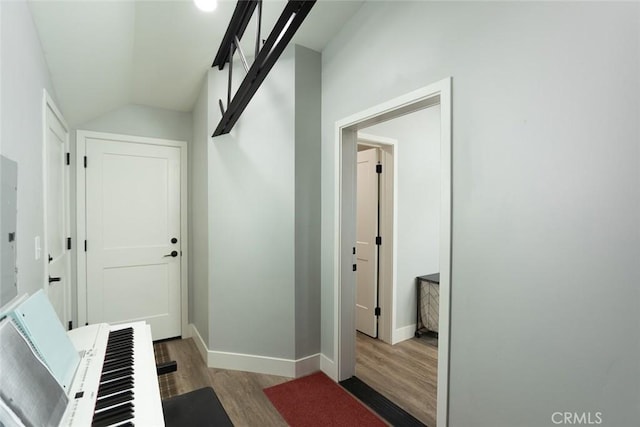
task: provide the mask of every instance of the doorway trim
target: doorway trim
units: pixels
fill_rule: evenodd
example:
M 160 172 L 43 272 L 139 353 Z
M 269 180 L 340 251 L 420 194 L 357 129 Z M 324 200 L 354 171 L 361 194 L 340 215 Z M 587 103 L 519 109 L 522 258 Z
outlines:
M 396 139 L 358 132 L 356 144 L 380 149 L 383 167 L 387 170 L 391 170 L 390 174 L 383 170 L 380 197 L 380 233 L 383 243 L 379 248 L 380 252 L 377 260 L 380 265 L 379 284 L 379 294 L 378 305 L 381 309 L 379 318 L 378 331 L 378 338 L 389 344 L 395 343 L 394 339 L 395 326 L 394 303 L 396 299 L 397 215 L 397 181 L 398 167 L 397 163 L 398 155 L 398 143 Z M 391 244 L 384 244 L 384 242 L 391 242 Z
M 190 337 L 188 323 L 188 250 L 189 246 L 188 237 L 187 183 L 188 179 L 187 162 L 187 141 L 181 141 L 117 134 L 82 130 L 78 130 L 76 136 L 76 187 L 76 227 L 77 243 L 86 240 L 86 170 L 84 166 L 84 162 L 80 160 L 86 155 L 86 142 L 88 138 L 98 139 L 106 141 L 131 142 L 141 144 L 176 147 L 180 149 L 180 221 L 181 239 L 183 243 L 181 247 L 182 254 L 180 258 L 181 278 L 181 337 Z M 88 319 L 87 302 L 86 252 L 77 249 L 77 289 L 78 321 L 79 325 L 85 325 Z M 79 243 L 75 247 L 80 247 Z
M 441 162 L 440 289 L 437 412 L 437 426 L 445 427 L 448 423 L 450 328 L 451 225 L 451 192 L 452 100 L 451 93 L 452 79 L 449 77 L 427 86 L 369 108 L 336 122 L 334 144 L 334 269 L 333 273 L 334 291 L 334 356 L 336 379 L 340 381 L 355 375 L 355 278 L 351 266 L 355 261 L 352 254 L 352 248 L 355 241 L 355 208 L 354 204 L 355 178 L 354 158 L 357 147 L 357 130 L 434 105 L 441 104 L 441 127 L 440 158 Z
M 46 89 L 43 89 L 42 114 L 43 135 L 42 153 L 43 215 L 43 235 L 41 239 L 41 247 L 40 254 L 44 268 L 44 273 L 42 287 L 47 296 L 49 293 L 49 265 L 48 256 L 49 252 L 48 237 L 49 224 L 48 223 L 48 173 L 47 136 L 49 125 L 47 110 L 50 109 L 63 127 L 66 133 L 65 144 L 65 149 L 66 153 L 70 153 L 70 141 L 69 143 L 70 130 L 68 125 L 61 112 Z M 67 258 L 64 267 L 65 271 L 64 284 L 65 288 L 64 292 L 65 306 L 65 319 L 60 319 L 66 329 L 68 321 L 73 321 L 72 296 L 72 283 L 71 264 L 72 250 L 67 250 Z M 70 165 L 65 171 L 65 182 L 64 195 L 66 208 L 65 213 L 65 220 L 68 237 L 71 237 L 71 212 L 70 195 L 71 191 L 70 178 Z

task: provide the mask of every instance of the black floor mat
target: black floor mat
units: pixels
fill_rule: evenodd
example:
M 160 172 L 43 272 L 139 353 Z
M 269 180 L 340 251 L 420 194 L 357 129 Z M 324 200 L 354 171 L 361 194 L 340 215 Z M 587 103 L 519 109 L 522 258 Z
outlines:
M 394 426 L 399 427 L 424 427 L 425 425 L 411 415 L 356 377 L 355 376 L 340 382 L 339 384 L 369 407 L 381 417 Z

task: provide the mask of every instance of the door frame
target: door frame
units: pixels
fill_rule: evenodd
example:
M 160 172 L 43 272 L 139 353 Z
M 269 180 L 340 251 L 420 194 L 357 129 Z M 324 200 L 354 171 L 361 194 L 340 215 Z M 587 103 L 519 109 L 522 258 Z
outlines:
M 182 141 L 117 134 L 83 130 L 78 130 L 76 134 L 76 181 L 76 228 L 77 242 L 82 242 L 86 239 L 86 170 L 82 160 L 86 154 L 86 142 L 87 138 L 104 140 L 106 142 L 130 142 L 150 145 L 176 147 L 180 149 L 180 212 L 181 248 L 182 254 L 180 258 L 181 278 L 181 336 L 185 338 L 188 334 L 188 226 L 187 190 L 188 173 L 187 152 L 188 146 L 186 141 Z M 88 319 L 87 308 L 87 261 L 86 252 L 77 249 L 77 289 L 78 321 L 79 325 L 85 325 Z M 76 248 L 81 246 L 77 243 Z
M 351 266 L 354 262 L 352 251 L 355 234 L 355 207 L 353 202 L 355 193 L 355 153 L 357 149 L 357 130 L 438 104 L 441 109 L 441 158 L 440 289 L 437 407 L 437 426 L 442 427 L 448 424 L 450 344 L 451 229 L 452 193 L 451 181 L 452 111 L 452 79 L 449 77 L 429 85 L 354 114 L 335 123 L 334 154 L 334 260 L 333 278 L 334 286 L 334 356 L 336 379 L 340 381 L 355 375 L 355 278 Z
M 358 132 L 356 144 L 380 149 L 383 167 L 389 171 L 390 167 L 392 173 L 386 173 L 383 168 L 380 192 L 380 233 L 383 243 L 379 248 L 378 262 L 380 267 L 379 274 L 378 305 L 381 309 L 378 321 L 378 338 L 389 344 L 394 344 L 395 319 L 394 312 L 394 301 L 396 300 L 397 242 L 397 179 L 398 169 L 397 164 L 398 144 L 396 139 Z M 383 242 L 392 242 L 387 245 Z
M 43 288 L 45 295 L 49 295 L 49 265 L 48 256 L 49 252 L 48 241 L 48 232 L 49 228 L 48 219 L 48 173 L 47 136 L 49 126 L 47 116 L 47 109 L 51 110 L 63 127 L 66 133 L 65 144 L 65 152 L 70 154 L 70 129 L 61 112 L 45 88 L 43 89 L 42 108 L 43 139 L 42 146 L 42 152 L 43 216 L 43 234 L 41 242 L 42 249 L 40 253 L 44 267 Z M 64 327 L 67 328 L 67 322 L 72 321 L 72 285 L 71 262 L 72 250 L 66 249 L 67 253 L 66 261 L 64 266 L 65 276 L 64 286 L 65 314 L 65 319 L 60 319 Z M 65 218 L 67 237 L 71 237 L 71 213 L 70 194 L 71 190 L 70 183 L 70 165 L 65 170 L 65 177 L 64 202 L 66 205 Z

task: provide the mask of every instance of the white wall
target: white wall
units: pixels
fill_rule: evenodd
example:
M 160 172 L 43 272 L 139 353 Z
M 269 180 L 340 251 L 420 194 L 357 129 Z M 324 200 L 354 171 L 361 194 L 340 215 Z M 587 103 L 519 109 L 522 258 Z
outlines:
M 394 312 L 396 321 L 396 329 L 411 326 L 415 327 L 416 319 L 416 277 L 439 272 L 440 160 L 440 107 L 437 105 L 361 130 L 363 133 L 391 138 L 397 140 L 398 180 L 397 184 L 398 192 L 397 197 L 398 211 L 396 293 Z
M 553 411 L 601 411 L 605 426 L 633 426 L 640 417 L 640 286 L 640 146 L 640 84 L 640 5 L 636 3 L 497 3 L 367 2 L 323 52 L 322 253 L 322 352 L 333 359 L 334 168 L 332 147 L 335 121 L 448 76 L 453 76 L 453 211 L 450 379 L 450 426 L 552 426 Z
M 189 322 L 193 323 L 207 348 L 209 344 L 209 235 L 208 194 L 208 148 L 211 143 L 208 125 L 209 118 L 208 101 L 208 78 L 205 78 L 198 98 L 193 110 L 193 135 L 192 142 L 189 146 L 189 297 Z
M 35 260 L 35 237 L 44 238 L 42 156 L 43 130 L 42 115 L 43 89 L 47 89 L 50 95 L 55 98 L 49 73 L 38 37 L 26 2 L 22 1 L 2 2 L 0 4 L 1 13 L 0 32 L 0 54 L 1 118 L 0 143 L 2 154 L 18 163 L 17 228 L 17 249 L 18 293 L 33 293 L 44 286 L 44 258 Z

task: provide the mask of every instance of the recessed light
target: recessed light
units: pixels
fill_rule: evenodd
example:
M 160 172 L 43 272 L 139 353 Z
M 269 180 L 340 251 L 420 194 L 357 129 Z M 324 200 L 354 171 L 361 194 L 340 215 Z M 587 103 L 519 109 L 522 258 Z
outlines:
M 217 5 L 217 0 L 194 0 L 195 5 L 202 11 L 207 12 L 211 12 L 216 9 Z

